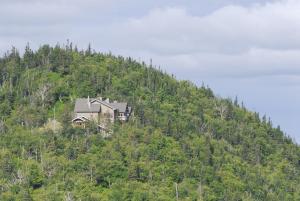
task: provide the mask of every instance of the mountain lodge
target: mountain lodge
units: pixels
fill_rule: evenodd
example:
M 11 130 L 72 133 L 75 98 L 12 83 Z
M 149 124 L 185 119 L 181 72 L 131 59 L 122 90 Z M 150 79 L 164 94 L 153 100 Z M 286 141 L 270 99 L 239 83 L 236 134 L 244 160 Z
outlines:
M 113 123 L 118 120 L 122 122 L 126 122 L 129 118 L 131 113 L 132 108 L 128 106 L 127 102 L 119 102 L 115 101 L 111 102 L 108 98 L 106 99 L 101 97 L 97 98 L 91 98 L 80 98 L 76 99 L 74 111 L 75 116 L 72 121 L 74 125 L 80 125 L 85 126 L 85 123 L 89 121 L 93 121 L 97 123 L 100 129 L 106 129 L 108 124 Z

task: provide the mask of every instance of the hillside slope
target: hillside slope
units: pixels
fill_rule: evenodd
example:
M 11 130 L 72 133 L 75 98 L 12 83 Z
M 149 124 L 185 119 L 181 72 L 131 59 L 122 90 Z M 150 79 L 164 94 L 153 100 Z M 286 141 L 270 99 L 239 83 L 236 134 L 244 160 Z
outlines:
M 111 201 L 132 200 L 138 201 L 143 200 L 165 201 L 170 200 L 206 200 L 210 201 L 225 200 L 231 201 L 238 200 L 252 201 L 257 200 L 275 201 L 300 200 L 300 148 L 278 128 L 273 128 L 271 121 L 247 110 L 236 101 L 216 97 L 208 87 L 198 87 L 187 81 L 178 81 L 171 76 L 144 64 L 131 59 L 93 52 L 89 49 L 85 51 L 79 51 L 70 44 L 64 47 L 43 45 L 36 53 L 27 46 L 24 56 L 20 57 L 17 50 L 13 49 L 0 59 L 0 186 L 0 200 L 44 200 L 48 201 L 63 200 L 107 200 Z M 70 124 L 74 102 L 77 97 L 96 97 L 100 95 L 121 101 L 127 101 L 134 108 L 134 115 L 126 125 L 115 124 L 113 136 L 104 140 L 92 124 L 86 129 L 73 128 Z

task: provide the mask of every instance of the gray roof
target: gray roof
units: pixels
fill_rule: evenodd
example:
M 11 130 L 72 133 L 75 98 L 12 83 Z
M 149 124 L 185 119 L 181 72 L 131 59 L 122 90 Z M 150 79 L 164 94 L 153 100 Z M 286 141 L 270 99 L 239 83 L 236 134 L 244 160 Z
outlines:
M 100 104 L 92 104 L 90 103 L 89 105 L 89 99 L 85 98 L 78 98 L 80 99 L 76 99 L 75 106 L 75 107 L 74 111 L 77 112 L 89 112 L 96 113 L 100 112 Z
M 116 102 L 118 103 L 109 103 L 111 106 L 119 110 L 119 112 L 124 113 L 126 112 L 127 104 L 128 103 L 122 102 L 124 103 L 120 103 Z
M 74 112 L 88 112 L 97 113 L 101 111 L 101 104 L 105 105 L 113 109 L 114 110 L 119 110 L 119 112 L 124 113 L 126 112 L 127 107 L 127 103 L 125 102 L 117 102 L 109 103 L 105 101 L 101 101 L 97 99 L 93 98 L 90 99 L 86 98 L 78 98 L 80 99 L 76 99 Z
M 95 103 L 99 103 L 107 106 L 108 107 L 109 107 L 114 110 L 118 108 L 116 108 L 111 104 L 113 103 L 109 103 L 105 101 L 101 101 L 96 99 L 94 99 L 90 101 L 95 104 Z

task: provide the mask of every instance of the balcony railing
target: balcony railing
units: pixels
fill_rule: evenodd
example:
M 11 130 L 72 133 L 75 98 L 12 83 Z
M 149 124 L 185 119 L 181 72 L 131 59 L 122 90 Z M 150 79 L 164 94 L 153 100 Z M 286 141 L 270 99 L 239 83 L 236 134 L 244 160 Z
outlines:
M 118 116 L 118 119 L 122 121 L 126 121 L 127 120 L 127 116 Z

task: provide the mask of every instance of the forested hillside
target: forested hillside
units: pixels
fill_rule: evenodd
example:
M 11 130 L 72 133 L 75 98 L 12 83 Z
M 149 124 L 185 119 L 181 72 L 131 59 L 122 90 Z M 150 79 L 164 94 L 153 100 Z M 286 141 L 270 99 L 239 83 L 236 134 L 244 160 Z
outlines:
M 27 47 L 22 57 L 15 48 L 0 59 L 0 200 L 7 201 L 19 200 L 26 201 L 34 200 L 51 201 L 70 200 L 93 201 L 99 200 L 112 201 L 148 201 L 218 201 L 253 201 L 257 200 L 272 201 L 285 201 L 300 200 L 300 148 L 278 128 L 274 128 L 271 121 L 245 109 L 237 100 L 217 98 L 208 87 L 198 87 L 187 81 L 177 81 L 174 77 L 143 63 L 139 63 L 129 58 L 117 57 L 110 54 L 94 53 L 90 48 L 80 52 L 70 44 L 63 47 L 52 47 L 45 45 L 34 51 Z M 96 97 L 100 95 L 114 100 L 127 101 L 133 108 L 134 114 L 127 124 L 114 124 L 112 137 L 104 138 L 96 130 L 94 125 L 90 125 L 85 129 L 71 127 L 72 113 L 75 99 L 79 97 Z

